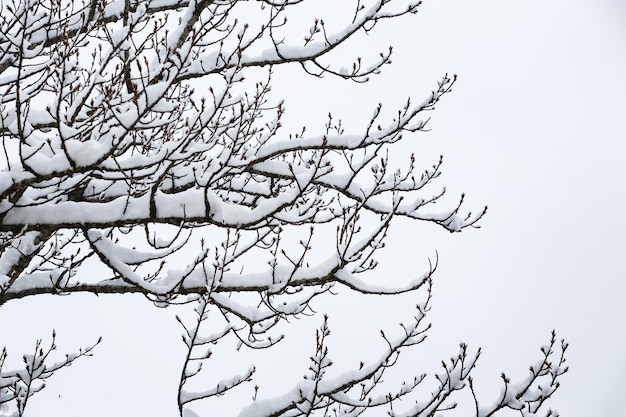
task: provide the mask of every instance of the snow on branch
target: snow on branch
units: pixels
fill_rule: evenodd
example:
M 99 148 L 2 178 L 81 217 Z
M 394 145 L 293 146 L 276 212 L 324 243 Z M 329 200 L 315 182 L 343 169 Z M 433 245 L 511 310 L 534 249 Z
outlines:
M 462 194 L 452 205 L 444 199 L 446 188 L 439 185 L 443 159 L 421 169 L 414 154 L 396 162 L 398 144 L 415 133 L 426 131 L 430 113 L 453 88 L 457 76 L 444 74 L 422 100 L 409 99 L 391 114 L 379 103 L 361 125 L 347 129 L 330 113 L 326 122 L 292 133 L 285 131 L 285 103 L 272 94 L 275 67 L 293 65 L 309 75 L 364 83 L 392 62 L 393 47 L 347 62 L 342 52 L 358 34 L 374 34 L 383 22 L 417 13 L 420 2 L 401 0 L 357 0 L 328 12 L 315 1 L 293 0 L 0 0 L 0 305 L 39 294 L 143 294 L 160 308 L 180 304 L 196 305 L 194 320 L 179 319 L 187 352 L 180 378 L 178 401 L 181 414 L 198 400 L 223 395 L 253 380 L 255 367 L 244 367 L 207 385 L 193 386 L 211 356 L 211 346 L 231 337 L 240 348 L 265 349 L 284 339 L 277 324 L 315 312 L 311 301 L 341 285 L 361 294 L 391 295 L 428 289 L 439 259 L 393 288 L 374 276 L 390 227 L 398 217 L 433 225 L 453 233 L 477 227 L 486 210 L 467 211 Z M 464 344 L 436 376 L 440 388 L 408 411 L 396 411 L 396 402 L 422 387 L 423 375 L 389 393 L 376 391 L 387 368 L 393 366 L 401 350 L 421 344 L 428 326 L 420 326 L 429 302 L 419 305 L 412 324 L 402 326 L 405 335 L 395 340 L 382 334 L 387 346 L 378 361 L 332 379 L 325 374 L 331 363 L 326 345 L 329 332 L 326 320 L 320 329 L 309 375 L 288 393 L 274 401 L 257 400 L 240 415 L 330 415 L 332 410 L 355 417 L 370 408 L 388 407 L 391 416 L 428 415 L 453 407 L 447 397 L 471 384 L 469 376 L 480 353 L 470 354 Z M 505 391 L 495 407 L 476 407 L 481 417 L 511 406 L 534 413 L 554 391 L 563 368 L 551 366 L 552 343 L 528 380 L 518 386 L 505 381 Z M 0 404 L 15 401 L 20 416 L 29 397 L 52 372 L 91 352 L 91 347 L 59 364 L 43 366 L 48 354 L 38 341 L 36 354 L 25 357 L 27 371 L 1 371 Z M 535 390 L 530 385 L 551 375 L 553 379 Z M 212 332 L 205 330 L 216 321 L 223 325 Z M 302 16 L 313 16 L 302 26 Z
M 318 415 L 328 417 L 337 415 L 358 416 L 372 410 L 387 409 L 387 415 L 395 417 L 422 417 L 440 415 L 457 407 L 456 395 L 459 391 L 469 389 L 476 400 L 476 417 L 492 416 L 502 409 L 507 408 L 521 411 L 523 416 L 535 416 L 543 404 L 558 387 L 557 378 L 568 370 L 563 366 L 565 345 L 554 363 L 555 334 L 553 332 L 550 344 L 541 348 L 543 359 L 531 367 L 531 375 L 519 384 L 512 384 L 504 375 L 505 385 L 500 399 L 488 407 L 479 406 L 474 389 L 471 373 L 476 367 L 482 350 L 470 353 L 467 344 L 461 343 L 457 354 L 441 362 L 442 371 L 434 375 L 435 388 L 426 388 L 427 374 L 422 374 L 409 381 L 403 381 L 395 390 L 389 390 L 389 382 L 384 379 L 385 372 L 397 362 L 401 352 L 409 348 L 415 348 L 424 342 L 431 325 L 423 323 L 429 308 L 432 284 L 429 279 L 426 299 L 416 306 L 416 313 L 411 324 L 401 324 L 404 333 L 398 338 L 389 338 L 381 329 L 381 335 L 386 343 L 387 348 L 378 359 L 368 364 L 362 362 L 357 370 L 348 371 L 332 377 L 326 376 L 333 365 L 327 342 L 331 334 L 326 315 L 321 327 L 316 331 L 316 348 L 308 372 L 292 389 L 278 397 L 256 400 L 240 412 L 239 417 L 300 416 Z M 541 378 L 545 378 L 545 384 L 531 389 Z M 555 416 L 550 409 L 548 416 Z
M 69 366 L 78 358 L 92 356 L 92 350 L 101 342 L 101 338 L 94 344 L 85 348 L 81 348 L 77 353 L 66 354 L 62 359 L 55 358 L 53 352 L 57 349 L 56 340 L 56 332 L 53 331 L 51 343 L 46 348 L 41 339 L 37 340 L 32 353 L 24 354 L 22 358 L 24 364 L 22 369 L 7 369 L 5 363 L 9 354 L 5 346 L 0 353 L 0 414 L 22 417 L 29 400 L 34 395 L 45 388 L 47 379 L 60 369 Z
M 501 376 L 503 383 L 499 399 L 491 406 L 480 405 L 473 387 L 473 380 L 469 380 L 470 388 L 475 399 L 476 411 L 476 417 L 489 417 L 495 415 L 499 410 L 506 409 L 518 410 L 525 417 L 536 416 L 544 404 L 560 386 L 558 378 L 567 372 L 568 368 L 565 364 L 565 355 L 568 345 L 564 340 L 560 340 L 560 353 L 554 352 L 557 347 L 556 332 L 553 330 L 548 344 L 541 347 L 542 359 L 529 367 L 529 375 L 523 380 L 512 384 L 511 379 L 502 372 Z M 557 413 L 552 410 L 548 410 L 547 416 L 558 417 Z

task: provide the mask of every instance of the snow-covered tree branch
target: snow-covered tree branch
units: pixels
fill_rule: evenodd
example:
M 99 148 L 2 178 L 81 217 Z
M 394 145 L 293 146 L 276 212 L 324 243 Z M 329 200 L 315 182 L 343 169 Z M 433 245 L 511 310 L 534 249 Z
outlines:
M 315 2 L 300 0 L 253 1 L 235 0 L 4 0 L 0 20 L 0 166 L 0 305 L 30 296 L 87 292 L 98 294 L 142 293 L 159 306 L 194 303 L 196 316 L 191 322 L 179 318 L 187 351 L 179 385 L 178 402 L 181 414 L 196 401 L 222 394 L 254 379 L 254 366 L 239 370 L 200 390 L 186 389 L 187 380 L 202 377 L 202 364 L 211 358 L 209 347 L 227 337 L 236 337 L 241 346 L 266 349 L 284 337 L 271 332 L 280 321 L 312 312 L 310 301 L 340 285 L 364 294 L 394 295 L 429 288 L 438 261 L 400 286 L 389 287 L 371 278 L 390 226 L 399 217 L 434 224 L 453 233 L 476 226 L 487 208 L 472 213 L 463 207 L 463 196 L 446 208 L 438 208 L 446 187 L 432 189 L 441 175 L 442 159 L 425 169 L 417 166 L 415 155 L 408 156 L 404 169 L 397 169 L 389 154 L 395 143 L 426 129 L 429 113 L 452 88 L 457 76 L 443 75 L 421 101 L 409 100 L 391 115 L 379 104 L 359 129 L 346 133 L 340 120 L 329 114 L 326 125 L 316 133 L 284 131 L 285 104 L 270 94 L 277 66 L 298 65 L 313 77 L 334 77 L 364 83 L 391 62 L 392 48 L 345 63 L 332 54 L 358 33 L 374 34 L 382 21 L 416 14 L 420 3 L 402 0 L 355 0 L 336 15 L 345 19 L 340 25 L 313 16 L 307 29 L 289 22 L 316 10 Z M 326 321 L 320 330 L 310 376 L 279 400 L 252 403 L 241 415 L 267 416 L 330 415 L 334 406 L 341 415 L 357 415 L 374 407 L 389 407 L 390 415 L 431 415 L 446 408 L 448 396 L 465 387 L 479 354 L 470 354 L 465 345 L 437 377 L 441 387 L 427 401 L 401 412 L 393 404 L 418 388 L 425 375 L 391 393 L 373 394 L 383 374 L 403 349 L 424 342 L 426 304 L 422 304 L 402 339 L 388 341 L 380 360 L 336 380 L 325 379 L 325 370 L 330 364 L 324 342 L 329 333 Z M 558 386 L 556 379 L 565 369 L 550 367 L 553 342 L 543 364 L 533 367 L 530 383 L 548 374 L 553 375 L 550 388 L 539 390 L 506 384 L 502 400 L 492 408 L 477 407 L 477 415 L 486 416 L 506 407 L 536 411 Z M 16 400 L 20 416 L 26 403 L 13 387 L 23 375 L 2 372 L 2 401 Z M 223 326 L 209 335 L 202 329 L 213 319 Z M 48 376 L 61 364 L 37 374 Z
M 0 415 L 15 416 L 23 416 L 30 397 L 45 388 L 45 380 L 51 377 L 56 371 L 73 363 L 76 359 L 93 355 L 92 350 L 101 342 L 101 338 L 94 344 L 84 349 L 80 349 L 78 353 L 66 354 L 64 358 L 55 360 L 53 351 L 57 350 L 56 339 L 56 334 L 53 330 L 51 343 L 46 347 L 41 339 L 37 340 L 33 351 L 23 355 L 24 368 L 18 369 L 7 369 L 5 363 L 9 354 L 5 347 L 0 354 L 0 411 Z

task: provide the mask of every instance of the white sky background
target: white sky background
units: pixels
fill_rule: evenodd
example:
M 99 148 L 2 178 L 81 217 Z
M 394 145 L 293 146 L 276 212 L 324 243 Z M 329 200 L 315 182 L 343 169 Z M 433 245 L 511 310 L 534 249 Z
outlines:
M 395 48 L 394 64 L 365 86 L 330 80 L 315 80 L 277 70 L 275 95 L 287 99 L 287 116 L 295 119 L 294 126 L 319 127 L 328 111 L 346 120 L 347 130 L 359 128 L 380 100 L 388 110 L 401 106 L 408 95 L 421 101 L 444 72 L 459 74 L 459 82 L 431 116 L 432 132 L 411 137 L 403 149 L 417 152 L 418 160 L 427 166 L 444 154 L 444 174 L 437 184 L 447 186 L 450 197 L 467 192 L 467 208 L 478 210 L 487 203 L 490 208 L 479 229 L 453 235 L 431 227 L 399 222 L 391 230 L 379 273 L 387 278 L 421 273 L 428 259 L 438 249 L 441 265 L 436 275 L 431 319 L 435 326 L 428 341 L 404 365 L 414 373 L 437 370 L 438 361 L 453 355 L 460 340 L 484 350 L 475 376 L 487 400 L 498 395 L 498 375 L 503 369 L 515 379 L 523 377 L 553 328 L 570 342 L 568 361 L 570 368 L 550 405 L 564 416 L 616 415 L 626 363 L 626 319 L 624 250 L 626 243 L 623 209 L 626 199 L 624 120 L 626 109 L 626 5 L 618 0 L 568 1 L 426 0 L 419 15 L 380 26 L 370 38 L 352 44 L 359 55 L 369 48 L 373 54 L 391 43 Z M 47 388 L 35 396 L 27 409 L 30 416 L 54 415 L 73 416 L 148 415 L 155 417 L 176 415 L 175 395 L 183 344 L 170 310 L 158 310 L 141 297 L 98 297 L 82 295 L 69 297 L 39 297 L 10 303 L 0 308 L 0 321 L 9 328 L 7 345 L 16 362 L 37 337 L 44 337 L 57 327 L 59 351 L 70 351 L 103 335 L 105 339 L 93 358 L 82 360 L 52 377 Z M 318 304 L 331 312 L 332 354 L 358 362 L 370 347 L 375 355 L 379 322 L 373 318 L 359 319 L 369 313 L 389 325 L 406 318 L 409 310 L 384 306 L 371 299 L 356 299 L 345 292 Z M 279 354 L 270 354 L 259 364 L 261 377 L 280 371 L 300 376 L 306 369 L 306 358 L 313 352 L 312 333 L 289 338 Z M 355 317 L 368 345 L 353 346 L 343 339 L 360 340 L 347 329 Z M 231 356 L 218 362 L 227 369 L 248 369 L 246 360 Z M 320 316 L 290 326 L 309 329 L 322 321 Z M 280 388 L 279 380 L 259 384 L 263 393 Z M 244 399 L 253 391 L 246 386 Z M 406 298 L 399 304 L 415 304 Z M 295 365 L 285 365 L 292 357 Z

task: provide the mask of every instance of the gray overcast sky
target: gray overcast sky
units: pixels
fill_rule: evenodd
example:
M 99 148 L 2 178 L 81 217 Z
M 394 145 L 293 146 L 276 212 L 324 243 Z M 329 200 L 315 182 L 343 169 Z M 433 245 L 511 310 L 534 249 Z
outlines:
M 366 93 L 360 96 L 358 86 L 336 86 L 331 105 L 339 115 L 356 106 L 364 115 L 377 101 L 398 106 L 408 94 L 418 99 L 443 72 L 460 74 L 455 89 L 432 114 L 431 131 L 405 149 L 416 150 L 423 161 L 433 162 L 440 153 L 446 156 L 442 181 L 453 195 L 466 191 L 470 208 L 478 209 L 486 203 L 490 209 L 479 230 L 451 236 L 444 232 L 420 235 L 404 224 L 391 230 L 389 254 L 394 274 L 404 275 L 414 261 L 438 248 L 442 263 L 436 278 L 433 317 L 436 326 L 430 342 L 451 348 L 459 339 L 484 348 L 479 374 L 495 381 L 500 370 L 523 372 L 553 327 L 571 343 L 569 354 L 570 373 L 564 377 L 562 387 L 552 404 L 565 416 L 614 415 L 620 379 L 626 368 L 626 305 L 623 301 L 625 270 L 623 259 L 626 242 L 623 209 L 626 198 L 626 177 L 624 173 L 626 92 L 626 4 L 616 1 L 550 1 L 444 0 L 424 2 L 420 16 L 393 25 L 392 40 L 382 36 L 374 45 L 394 44 L 396 53 L 393 66 L 369 85 L 380 95 Z M 321 109 L 328 106 L 327 95 L 314 102 Z M 310 96 L 321 87 L 316 84 Z
M 488 203 L 491 209 L 480 231 L 441 241 L 443 287 L 435 301 L 463 311 L 464 322 L 475 316 L 470 326 L 450 318 L 450 327 L 459 324 L 467 336 L 486 348 L 482 366 L 506 368 L 525 360 L 534 343 L 553 326 L 571 342 L 569 361 L 571 368 L 553 405 L 565 416 L 615 415 L 620 376 L 626 369 L 626 306 L 623 301 L 625 270 L 623 261 L 626 233 L 622 219 L 626 187 L 623 159 L 626 155 L 624 120 L 626 109 L 626 4 L 616 1 L 536 1 L 514 2 L 484 1 L 443 1 L 425 3 L 423 21 L 443 22 L 436 38 L 441 45 L 431 58 L 461 75 L 457 90 L 433 117 L 433 140 L 441 144 L 446 159 L 449 188 L 465 190 L 474 200 Z
M 431 136 L 446 157 L 446 179 L 450 189 L 467 191 L 473 202 L 487 202 L 491 208 L 481 230 L 446 239 L 438 245 L 442 255 L 441 285 L 435 301 L 463 312 L 463 323 L 454 317 L 447 318 L 452 328 L 461 328 L 451 332 L 486 347 L 483 366 L 507 369 L 525 359 L 536 341 L 553 326 L 571 342 L 569 360 L 571 368 L 553 405 L 565 416 L 615 415 L 620 376 L 626 369 L 626 306 L 623 301 L 625 270 L 623 261 L 626 231 L 622 220 L 626 189 L 624 132 L 623 122 L 626 111 L 626 5 L 620 2 L 546 1 L 507 2 L 491 1 L 427 1 L 420 19 L 433 25 L 430 39 L 436 39 L 437 47 L 429 57 L 438 67 L 461 74 L 455 92 L 433 117 Z M 409 66 L 398 57 L 399 68 Z
M 445 155 L 444 174 L 439 184 L 448 186 L 449 194 L 468 193 L 467 207 L 478 210 L 486 203 L 490 208 L 480 230 L 469 230 L 459 235 L 398 223 L 390 232 L 387 263 L 380 272 L 392 276 L 421 271 L 428 256 L 439 250 L 441 265 L 436 277 L 432 316 L 435 328 L 419 359 L 449 357 L 459 340 L 485 349 L 476 377 L 497 383 L 500 370 L 522 377 L 553 327 L 571 343 L 568 359 L 570 368 L 551 404 L 564 416 L 616 415 L 615 400 L 621 393 L 621 376 L 626 370 L 626 305 L 623 301 L 625 233 L 623 206 L 626 201 L 624 125 L 626 106 L 626 4 L 618 0 L 566 1 L 428 0 L 418 16 L 380 27 L 369 42 L 354 44 L 373 51 L 393 43 L 396 52 L 393 66 L 364 86 L 326 80 L 279 79 L 275 94 L 286 97 L 289 115 L 298 119 L 295 125 L 308 124 L 309 115 L 333 113 L 354 121 L 359 114 L 368 115 L 379 100 L 391 109 L 401 105 L 408 95 L 420 101 L 444 72 L 460 74 L 455 89 L 431 115 L 431 132 L 411 140 L 407 149 L 418 151 L 418 161 L 431 165 L 440 153 Z M 68 416 L 138 415 L 167 416 L 176 411 L 167 396 L 176 392 L 179 333 L 168 312 L 157 310 L 137 296 L 121 299 L 79 297 L 52 299 L 47 321 L 34 314 L 26 318 L 13 354 L 24 351 L 35 337 L 43 337 L 53 325 L 60 331 L 60 350 L 70 349 L 77 343 L 86 344 L 102 333 L 106 342 L 93 357 L 57 374 L 29 407 L 30 416 L 54 414 Z M 41 300 L 34 299 L 5 306 L 0 313 L 3 321 L 20 311 L 34 311 Z M 337 333 L 348 323 L 348 307 L 335 297 L 327 309 L 346 313 L 336 319 Z M 399 320 L 391 309 L 381 311 L 392 324 Z

